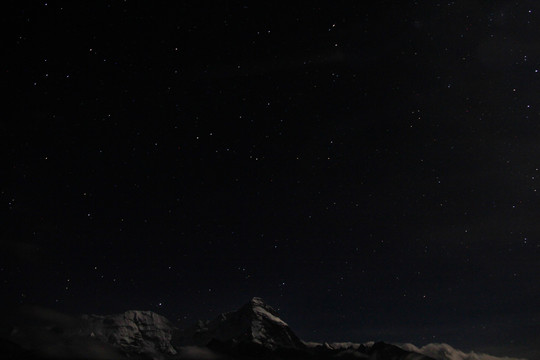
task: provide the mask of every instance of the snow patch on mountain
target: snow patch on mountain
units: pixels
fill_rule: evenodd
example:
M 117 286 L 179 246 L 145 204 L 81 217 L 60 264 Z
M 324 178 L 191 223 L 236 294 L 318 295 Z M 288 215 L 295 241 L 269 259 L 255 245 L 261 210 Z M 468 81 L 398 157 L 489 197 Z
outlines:
M 419 348 L 414 345 L 409 343 L 395 345 L 399 346 L 405 350 L 416 352 L 433 358 L 436 360 L 525 360 L 527 359 L 522 359 L 507 357 L 497 357 L 490 355 L 472 352 L 466 353 L 460 350 L 456 349 L 449 345 L 444 343 L 431 343 Z
M 324 347 L 329 349 L 340 350 L 349 350 L 347 349 L 357 350 L 363 348 L 369 348 L 373 346 L 375 342 L 374 341 L 370 341 L 362 343 L 346 342 L 335 342 L 329 343 L 311 342 L 303 341 L 305 345 L 309 348 Z
M 260 304 L 257 304 L 257 305 L 253 307 L 253 311 L 256 316 L 258 321 L 259 321 L 263 318 L 267 318 L 269 320 L 282 326 L 288 326 L 288 324 L 286 323 L 277 316 L 271 313 L 267 310 Z

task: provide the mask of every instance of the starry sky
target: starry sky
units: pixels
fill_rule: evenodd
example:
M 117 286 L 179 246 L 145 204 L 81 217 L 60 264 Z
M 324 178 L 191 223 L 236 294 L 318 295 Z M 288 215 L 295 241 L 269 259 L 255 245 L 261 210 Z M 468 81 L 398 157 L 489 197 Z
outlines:
M 540 5 L 533 1 L 490 1 L 268 2 L 264 4 L 245 1 L 178 2 L 166 5 L 129 0 L 123 1 L 61 2 L 51 1 L 11 2 L 1 16 L 9 29 L 4 46 L 2 81 L 7 89 L 1 144 L 6 155 L 0 180 L 3 250 L 0 255 L 0 287 L 3 308 L 31 303 L 69 313 L 112 313 L 130 309 L 153 310 L 184 326 L 236 308 L 257 295 L 276 308 L 301 339 L 317 341 L 342 341 L 446 342 L 457 348 L 513 356 L 539 356 L 540 335 L 540 141 Z

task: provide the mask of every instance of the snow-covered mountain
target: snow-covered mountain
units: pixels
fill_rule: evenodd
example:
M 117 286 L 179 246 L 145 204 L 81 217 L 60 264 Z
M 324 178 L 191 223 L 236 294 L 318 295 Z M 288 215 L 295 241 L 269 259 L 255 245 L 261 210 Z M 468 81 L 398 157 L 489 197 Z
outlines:
M 307 347 L 312 348 L 323 347 L 328 349 L 337 350 L 356 350 L 373 347 L 374 343 L 373 341 L 363 343 L 343 342 L 334 342 L 330 343 L 326 342 L 324 343 L 312 342 L 308 342 L 304 341 L 304 343 Z
M 447 344 L 441 343 L 431 343 L 419 348 L 412 344 L 406 343 L 397 345 L 405 350 L 420 353 L 431 357 L 437 360 L 526 360 L 524 359 L 513 358 L 507 357 L 497 357 L 490 355 L 472 352 L 466 353 Z
M 317 359 L 322 358 L 358 359 L 375 360 L 436 360 L 428 356 L 412 351 L 407 350 L 395 345 L 382 342 L 375 342 L 371 341 L 364 343 L 341 342 L 327 343 L 305 342 L 306 346 L 312 350 Z
M 0 325 L 0 357 L 16 360 L 71 359 L 111 360 L 130 359 L 176 360 L 181 359 L 238 359 L 327 360 L 331 359 L 402 360 L 524 360 L 511 358 L 499 358 L 484 354 L 468 353 L 457 350 L 446 344 L 430 344 L 420 348 L 410 344 L 390 344 L 382 342 L 350 343 L 322 343 L 304 342 L 297 337 L 287 323 L 281 319 L 276 311 L 256 296 L 236 311 L 225 313 L 210 321 L 202 321 L 184 330 L 178 330 L 167 318 L 150 311 L 132 311 L 111 315 L 91 315 L 73 316 L 35 307 L 13 314 Z
M 486 354 L 473 352 L 466 353 L 447 344 L 442 343 L 431 343 L 421 347 L 418 347 L 409 343 L 399 343 L 392 345 L 407 351 L 426 356 L 435 360 L 527 360 L 527 359 L 511 357 L 498 357 Z M 372 341 L 363 343 L 343 342 L 326 343 L 308 342 L 304 342 L 307 347 L 331 350 L 339 350 L 343 353 L 349 353 L 353 351 L 357 352 L 372 353 L 377 344 Z
M 171 324 L 169 320 L 162 316 L 150 311 L 127 311 L 120 314 L 103 316 L 97 315 L 83 315 L 82 318 L 87 325 L 87 335 L 94 337 L 104 342 L 117 347 L 127 353 L 148 354 L 152 354 L 159 353 L 169 355 L 174 355 L 177 353 L 175 349 L 171 344 L 171 340 L 173 332 L 178 329 Z
M 263 302 L 261 298 L 254 297 L 246 304 L 236 311 L 225 313 L 210 321 L 200 321 L 192 327 L 187 329 L 178 336 L 178 344 L 189 345 L 206 346 L 212 341 L 216 341 L 233 346 L 245 344 L 254 344 L 272 350 L 279 349 L 301 349 L 306 348 L 304 344 L 293 332 L 288 325 L 282 320 L 274 309 Z

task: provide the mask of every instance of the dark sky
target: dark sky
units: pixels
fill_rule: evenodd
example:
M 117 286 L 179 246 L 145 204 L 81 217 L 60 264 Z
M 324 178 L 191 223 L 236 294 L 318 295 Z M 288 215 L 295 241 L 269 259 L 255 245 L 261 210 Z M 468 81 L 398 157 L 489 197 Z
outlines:
M 540 330 L 540 95 L 540 6 L 534 1 L 453 1 L 291 2 L 261 4 L 247 1 L 177 2 L 166 5 L 130 0 L 79 2 L 13 2 L 1 14 L 9 29 L 4 46 L 2 81 L 7 89 L 0 139 L 6 156 L 0 179 L 2 216 L 1 289 L 3 305 L 34 304 L 72 313 L 108 313 L 147 308 L 179 321 L 181 326 L 237 308 L 254 296 L 261 296 L 279 312 L 303 340 L 395 341 L 416 343 L 445 342 L 464 350 L 483 351 L 497 355 L 539 356 Z

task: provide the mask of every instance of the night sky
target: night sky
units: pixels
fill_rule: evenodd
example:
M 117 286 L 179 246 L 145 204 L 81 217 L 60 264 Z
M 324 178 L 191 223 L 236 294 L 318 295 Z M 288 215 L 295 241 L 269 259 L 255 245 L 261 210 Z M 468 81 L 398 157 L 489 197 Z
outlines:
M 153 310 L 185 326 L 237 308 L 256 295 L 277 309 L 302 340 L 324 341 L 446 342 L 457 348 L 513 356 L 540 357 L 540 47 L 540 5 L 535 1 L 481 1 L 265 2 L 233 1 L 177 2 L 166 5 L 130 0 L 78 2 L 14 2 L 2 11 L 2 22 L 8 25 L 2 60 L 5 112 L 0 130 L 4 159 L 0 178 L 3 246 L 0 255 L 0 287 L 2 307 L 33 304 L 69 313 L 114 313 L 130 309 Z

